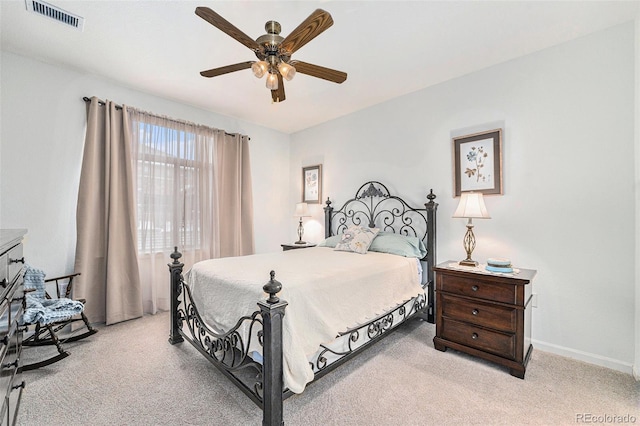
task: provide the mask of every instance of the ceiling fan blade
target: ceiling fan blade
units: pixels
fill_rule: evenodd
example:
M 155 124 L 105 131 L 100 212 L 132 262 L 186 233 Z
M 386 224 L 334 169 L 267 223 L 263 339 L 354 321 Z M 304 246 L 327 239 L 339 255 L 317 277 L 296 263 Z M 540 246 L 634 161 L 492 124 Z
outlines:
M 321 9 L 317 9 L 285 38 L 280 45 L 280 49 L 287 52 L 288 52 L 289 56 L 323 32 L 333 24 L 333 19 L 329 13 Z
M 278 89 L 274 90 L 271 90 L 272 100 L 274 102 L 281 102 L 285 100 L 286 99 L 285 94 L 284 85 L 282 75 L 278 73 Z
M 258 43 L 214 11 L 207 7 L 196 7 L 195 13 L 203 19 L 249 48 L 255 51 L 259 48 Z
M 239 63 L 222 67 L 212 69 L 200 72 L 203 77 L 213 77 L 245 69 L 251 68 L 253 61 L 246 61 L 248 62 Z
M 291 61 L 290 64 L 294 66 L 297 72 L 326 80 L 337 83 L 343 83 L 347 78 L 347 73 L 324 67 L 300 61 Z

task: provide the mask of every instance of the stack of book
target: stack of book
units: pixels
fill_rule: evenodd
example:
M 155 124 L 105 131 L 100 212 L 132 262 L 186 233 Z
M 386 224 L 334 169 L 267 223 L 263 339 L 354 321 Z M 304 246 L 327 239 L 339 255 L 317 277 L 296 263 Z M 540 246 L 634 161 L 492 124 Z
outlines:
M 486 271 L 487 270 L 491 272 L 506 273 L 512 273 L 513 271 L 510 260 L 502 258 L 489 258 L 487 261 Z

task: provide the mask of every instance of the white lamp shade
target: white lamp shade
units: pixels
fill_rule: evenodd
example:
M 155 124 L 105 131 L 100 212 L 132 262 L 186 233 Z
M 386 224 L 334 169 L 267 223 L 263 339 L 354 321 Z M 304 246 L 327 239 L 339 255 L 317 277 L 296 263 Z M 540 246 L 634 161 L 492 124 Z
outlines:
M 461 194 L 460 202 L 453 216 L 455 218 L 490 218 L 484 202 L 482 193 L 469 192 Z
M 310 216 L 307 203 L 297 203 L 296 206 L 295 210 L 294 217 L 308 217 Z

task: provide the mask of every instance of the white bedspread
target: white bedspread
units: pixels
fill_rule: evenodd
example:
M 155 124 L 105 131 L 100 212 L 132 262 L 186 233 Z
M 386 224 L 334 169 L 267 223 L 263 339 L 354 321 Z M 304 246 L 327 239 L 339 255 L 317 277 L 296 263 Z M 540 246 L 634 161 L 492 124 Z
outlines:
M 364 254 L 338 251 L 325 247 L 317 247 L 273 253 L 230 258 L 206 260 L 198 263 L 185 275 L 196 305 L 205 322 L 219 329 L 227 330 L 235 325 L 238 319 L 257 310 L 257 301 L 267 298 L 261 287 L 269 280 L 269 271 L 274 270 L 283 287 L 278 297 L 288 302 L 283 321 L 284 383 L 292 391 L 299 394 L 314 377 L 307 358 L 316 352 L 320 344 L 332 341 L 338 333 L 374 317 L 423 292 L 419 282 L 416 259 L 375 252 Z

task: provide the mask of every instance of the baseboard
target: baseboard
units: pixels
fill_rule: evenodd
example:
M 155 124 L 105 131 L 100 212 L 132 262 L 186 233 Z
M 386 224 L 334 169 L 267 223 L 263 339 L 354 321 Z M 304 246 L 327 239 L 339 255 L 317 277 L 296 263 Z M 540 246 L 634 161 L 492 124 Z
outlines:
M 534 348 L 543 351 L 548 352 L 600 366 L 608 368 L 628 374 L 633 375 L 638 380 L 639 374 L 638 367 L 634 367 L 633 364 L 595 354 L 590 353 L 577 350 L 532 339 L 532 344 Z

